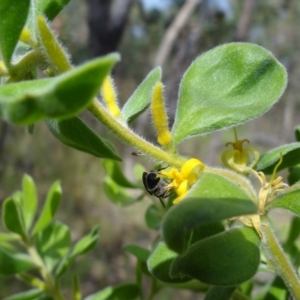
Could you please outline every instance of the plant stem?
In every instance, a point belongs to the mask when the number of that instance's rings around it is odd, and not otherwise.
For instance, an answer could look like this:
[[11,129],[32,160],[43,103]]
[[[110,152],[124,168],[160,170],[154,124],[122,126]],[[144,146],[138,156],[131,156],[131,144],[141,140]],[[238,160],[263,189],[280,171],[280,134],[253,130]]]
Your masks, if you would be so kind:
[[27,244],[27,248],[28,252],[31,256],[34,262],[39,266],[41,275],[44,278],[47,289],[52,295],[56,300],[64,300],[59,288],[55,283],[51,275],[48,271],[43,261],[34,246],[30,244]]
[[278,275],[282,278],[290,292],[294,297],[296,299],[300,299],[300,285],[299,278],[290,262],[286,256],[274,233],[271,228],[269,223],[267,217],[262,217],[263,224],[262,224],[261,228],[264,239],[263,238],[264,245],[269,257],[271,262],[274,266],[276,270]]
[[185,161],[185,159],[179,155],[168,153],[161,149],[148,142],[142,138],[137,135],[127,127],[121,123],[115,118],[109,114],[101,104],[95,99],[92,103],[88,109],[94,116],[111,130],[115,134],[121,139],[133,147],[137,149],[150,156],[156,160],[161,161],[169,165],[179,168],[182,166]]
[[157,291],[157,283],[155,279],[153,278],[152,277],[151,289],[149,294],[147,298],[147,300],[152,300]]

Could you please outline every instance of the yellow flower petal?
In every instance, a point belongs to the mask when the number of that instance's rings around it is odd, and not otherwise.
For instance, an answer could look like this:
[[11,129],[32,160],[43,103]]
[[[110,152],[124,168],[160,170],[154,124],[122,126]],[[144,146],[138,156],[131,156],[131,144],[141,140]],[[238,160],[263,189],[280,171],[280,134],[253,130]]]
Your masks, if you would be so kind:
[[183,164],[181,168],[181,172],[180,172],[184,178],[188,180],[189,184],[194,184],[202,173],[203,173],[204,167],[204,165],[200,160],[193,158],[191,159],[190,159]]
[[180,196],[186,194],[188,190],[188,182],[187,180],[183,180],[185,181],[181,182],[179,186],[177,187],[179,188],[175,188],[175,191],[179,197]]

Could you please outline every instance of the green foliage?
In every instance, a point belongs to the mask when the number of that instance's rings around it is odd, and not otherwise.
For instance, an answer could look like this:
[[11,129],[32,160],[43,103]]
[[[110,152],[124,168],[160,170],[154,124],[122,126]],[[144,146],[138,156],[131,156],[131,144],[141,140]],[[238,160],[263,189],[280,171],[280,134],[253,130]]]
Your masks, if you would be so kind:
[[45,14],[45,15],[49,20],[53,20],[62,9],[68,4],[70,0],[50,0],[52,1],[46,0],[40,0],[36,3],[38,4],[37,9],[40,15],[41,14]]
[[300,145],[299,141],[294,143],[288,144],[275,148],[261,156],[259,161],[256,166],[257,171],[262,171],[266,174],[271,174],[275,166],[278,162],[280,159],[280,153],[282,154],[283,158],[283,160],[278,169],[278,171],[286,168],[294,166],[299,163],[300,163]]
[[285,88],[287,81],[287,75],[283,66],[275,59],[271,53],[256,45],[244,43],[237,43],[220,46],[204,54],[194,61],[183,76],[180,87],[178,105],[176,116],[172,131],[175,144],[190,136],[208,133],[245,122],[258,116],[265,112],[279,99]]
[[300,214],[300,201],[298,200],[300,195],[300,184],[298,183],[289,188],[285,189],[284,193],[280,194],[276,197],[275,196],[274,200],[267,205],[266,209],[270,210],[276,208],[280,208],[288,210],[293,213],[297,215],[299,218]]
[[28,81],[0,86],[0,114],[6,121],[17,124],[30,124],[45,118],[66,118],[74,116],[89,105],[95,95],[97,94],[103,80],[119,57],[118,55],[112,54],[85,64],[75,69],[64,74],[51,79],[44,79],[32,81]]
[[2,0],[0,4],[0,16],[1,14],[0,22],[0,49],[4,62],[8,66],[10,66],[12,56],[20,36],[22,29],[25,24],[29,10],[30,0],[19,1],[17,0]]
[[[259,267],[277,275],[272,283],[265,283],[254,299],[285,299],[290,296],[300,300],[300,282],[292,264],[298,267],[300,261],[298,244],[300,207],[299,186],[300,128],[295,129],[297,142],[272,149],[258,158],[258,151],[249,147],[244,147],[235,130],[235,142],[228,143],[234,147],[221,157],[225,166],[235,171],[207,166],[198,159],[182,157],[178,145],[185,139],[242,124],[261,115],[271,108],[281,96],[287,84],[287,72],[270,52],[254,44],[234,43],[219,46],[198,57],[187,70],[180,84],[178,103],[173,128],[169,131],[162,95],[155,95],[154,88],[161,80],[162,68],[153,69],[136,89],[122,108],[115,103],[109,87],[102,100],[97,98],[103,83],[119,58],[119,54],[111,54],[88,62],[78,67],[73,67],[66,49],[61,45],[44,15],[51,21],[69,1],[61,0],[7,1],[0,2],[0,49],[3,60],[0,64],[1,85],[0,90],[0,117],[11,124],[26,125],[32,134],[36,122],[45,120],[51,133],[64,144],[104,160],[105,175],[102,189],[111,202],[123,207],[128,207],[151,195],[154,202],[146,209],[145,222],[149,229],[158,231],[150,250],[137,245],[127,245],[123,249],[136,258],[135,282],[107,287],[83,299],[87,300],[144,299],[152,300],[162,288],[182,288],[205,292],[205,299],[250,298],[258,285],[255,276]],[[72,270],[72,264],[78,256],[84,255],[95,247],[99,238],[99,230],[97,226],[72,245],[70,227],[55,219],[62,195],[61,185],[57,180],[49,190],[41,212],[39,212],[36,187],[32,178],[25,174],[21,191],[15,193],[3,202],[2,219],[7,232],[0,232],[0,274],[6,276],[16,275],[34,289],[6,298],[12,300],[64,300],[61,288],[61,277]],[[132,169],[136,180],[128,179],[117,161],[127,159],[118,154],[113,144],[97,134],[82,121],[79,115],[85,109],[101,123],[134,149],[136,157],[145,155],[158,163],[149,179],[148,195],[143,186],[143,166],[137,165]],[[271,228],[268,212],[274,208],[288,210],[297,216],[292,219],[289,231],[282,248]],[[159,145],[155,146],[133,132],[129,125],[150,107]],[[72,291],[74,300],[82,300],[79,279],[75,274]],[[288,167],[290,188],[274,173]],[[144,290],[144,277],[149,277],[151,284],[150,290]],[[164,208],[157,198],[169,197]],[[153,106],[149,104],[155,97],[159,98]],[[269,183],[264,174],[272,174]],[[257,184],[253,187],[251,183],[254,177]],[[291,257],[289,261],[283,250]],[[257,164],[254,170],[252,160]]]
[[37,268],[37,266],[34,262],[31,257],[25,254],[13,253],[8,252],[3,249],[0,248],[0,274],[2,275],[9,276],[17,274],[34,268]]
[[227,287],[216,286],[212,286],[208,291],[204,300],[230,300],[232,295],[232,294],[236,288],[235,286]]
[[162,241],[157,244],[155,248],[149,257],[148,262],[147,260],[148,267],[152,275],[157,279],[163,282],[168,283],[182,283],[191,280],[191,278],[183,276],[177,276],[176,278],[170,275],[170,269],[172,264],[177,257],[177,253],[169,249],[165,243]]
[[117,299],[122,300],[133,299],[131,300],[137,299],[137,298],[139,294],[139,288],[137,285],[133,284],[122,284],[124,285],[120,285],[112,287],[105,288],[103,291],[99,292],[84,299],[85,300],[112,300]]
[[160,81],[161,77],[161,68],[157,68],[148,74],[148,75],[128,100],[122,109],[121,114],[121,120],[126,123],[131,123],[135,119],[146,109],[149,104],[151,100],[151,94],[153,89],[156,82]]
[[169,275],[173,278],[188,276],[213,285],[230,286],[239,284],[253,277],[257,270],[260,260],[260,252],[259,247],[260,243],[260,239],[256,232],[251,228],[244,227],[229,230],[199,241],[191,246],[184,254],[177,257],[172,264]]
[[61,187],[59,182],[55,182],[52,186],[48,193],[43,209],[33,229],[32,234],[33,236],[40,232],[42,230],[52,221],[60,203],[61,197],[62,192]]
[[[120,161],[121,159],[117,154],[112,144],[108,141],[104,139],[97,136],[82,120],[77,117],[67,119],[63,120],[56,120],[52,119],[46,120],[47,125],[52,134],[59,140],[63,143],[71,147],[84,152],[88,153],[97,157],[114,159]],[[74,136],[74,131],[76,133]]]

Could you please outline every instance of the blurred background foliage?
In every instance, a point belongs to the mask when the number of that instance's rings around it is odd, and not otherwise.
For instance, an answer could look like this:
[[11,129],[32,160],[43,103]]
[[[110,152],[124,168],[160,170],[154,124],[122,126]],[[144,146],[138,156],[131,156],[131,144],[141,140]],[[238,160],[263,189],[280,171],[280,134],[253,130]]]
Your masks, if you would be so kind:
[[[201,0],[140,0],[71,0],[69,4],[55,20],[53,26],[63,43],[69,50],[75,64],[79,64],[91,58],[115,51],[121,52],[122,60],[113,71],[121,105],[126,100],[151,69],[157,65],[163,65],[163,77],[171,124],[174,117],[179,83],[181,77],[189,65],[198,55],[220,44],[236,41],[245,41],[258,44],[270,50],[287,68],[289,75],[289,83],[287,89],[280,102],[267,113],[258,119],[238,128],[240,138],[248,138],[252,145],[263,151],[290,142],[294,141],[293,127],[299,124],[300,65],[300,2],[289,0]],[[118,207],[106,199],[102,186],[105,175],[102,160],[79,152],[63,145],[51,135],[44,123],[38,123],[32,136],[26,128],[13,126],[1,121],[0,128],[0,202],[20,187],[22,174],[29,173],[34,179],[38,187],[40,204],[42,204],[47,190],[55,179],[61,179],[63,190],[62,206],[57,217],[71,228],[73,241],[77,240],[91,229],[93,225],[99,224],[101,233],[100,243],[92,253],[77,260],[73,270],[79,273],[84,294],[91,293],[108,285],[126,282],[134,279],[134,258],[124,253],[122,247],[127,244],[135,243],[149,248],[150,240],[155,238],[156,232],[147,229],[144,220],[145,211],[150,203],[148,198],[132,206],[124,208]],[[231,130],[186,141],[181,147],[182,153],[187,156],[199,157],[205,164],[220,165],[220,153],[227,141],[234,140]],[[132,149],[121,144],[88,114],[84,113],[83,117],[99,135],[112,139],[119,145],[119,153],[124,159],[122,167],[130,180],[135,180],[132,170],[135,163],[143,163],[148,170],[154,167],[146,158],[131,155]],[[135,130],[155,143],[149,114],[145,112],[133,125]],[[0,278],[0,298],[27,288],[17,280]],[[194,293],[182,291],[176,294],[177,299],[200,299]],[[173,299],[174,292],[166,290],[160,293],[156,299]],[[71,285],[71,276],[65,276],[66,284]],[[70,295],[67,289],[65,294]]]

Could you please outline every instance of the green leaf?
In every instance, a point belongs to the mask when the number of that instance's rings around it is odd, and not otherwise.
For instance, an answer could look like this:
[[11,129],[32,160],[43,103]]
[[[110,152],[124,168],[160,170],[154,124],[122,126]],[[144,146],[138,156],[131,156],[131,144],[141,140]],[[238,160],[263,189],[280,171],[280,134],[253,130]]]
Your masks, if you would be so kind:
[[43,230],[39,232],[36,239],[37,247],[38,251],[46,265],[48,270],[52,270],[64,255],[68,252],[71,241],[70,233],[69,228],[65,225],[57,221],[53,222]]
[[36,298],[40,296],[44,293],[44,292],[38,289],[33,289],[28,291],[19,293],[11,296],[4,299],[2,300],[36,300],[40,298]]
[[133,255],[139,260],[143,262],[146,262],[149,256],[150,252],[150,251],[146,249],[136,245],[126,245],[123,249],[129,253]]
[[46,227],[52,220],[57,210],[60,203],[62,192],[60,184],[57,180],[51,187],[49,191],[42,211],[38,220],[35,225],[33,230],[32,235],[35,235]]
[[203,239],[223,231],[223,226],[217,222],[230,218],[236,217],[242,215],[253,214],[257,212],[257,207],[251,202],[236,198],[225,198],[221,199],[207,198],[189,198],[184,200],[180,203],[172,207],[164,217],[162,228],[165,241],[169,248],[179,253],[184,253],[190,245],[198,240]]
[[300,181],[300,164],[297,165],[288,169],[289,172],[288,177],[288,184],[291,185],[295,184],[296,182]]
[[128,192],[117,184],[108,176],[106,176],[103,183],[103,188],[105,193],[109,200],[116,204],[124,207],[130,205],[139,201],[143,198],[143,194],[137,197],[134,197],[128,194]]
[[174,144],[177,144],[184,139],[195,135],[204,134],[242,123],[257,117],[266,112],[279,98],[282,94],[287,84],[287,76],[285,68],[276,60],[270,52],[259,46],[253,44],[243,43],[232,43],[217,47],[202,55],[192,63],[184,75],[180,85],[178,105],[175,120],[172,131]]
[[28,125],[45,118],[69,118],[77,114],[89,105],[92,100],[97,94],[104,78],[119,58],[118,54],[112,54],[101,58],[93,60],[59,76],[49,79],[44,79],[8,84],[0,86],[0,114],[4,120],[16,124]]
[[118,163],[111,160],[104,160],[103,164],[106,171],[113,181],[119,185],[119,186],[127,188],[136,188],[137,186],[128,180],[125,176],[119,164]]
[[171,278],[176,277],[189,276],[202,282],[214,285],[228,286],[237,285],[253,277],[257,270],[260,260],[260,239],[255,230],[249,227],[242,227],[229,230],[202,240],[194,244],[182,255],[176,258],[171,267],[170,274]]
[[34,218],[37,207],[37,194],[35,184],[32,178],[28,175],[24,175],[23,180],[23,198],[22,196],[21,200],[22,214],[23,212],[25,226],[27,230],[29,229],[31,225]]
[[37,2],[37,9],[39,13],[40,14],[44,14],[49,20],[53,20],[62,9],[68,4],[70,0],[40,0],[38,1]]
[[299,183],[285,189],[272,201],[266,206],[266,209],[269,210],[276,208],[280,208],[288,210],[293,213],[297,215],[299,218],[300,214],[300,183]]
[[187,194],[186,197],[195,198],[199,197],[204,198],[212,198],[219,199],[223,198],[244,199],[245,201],[249,201],[256,202],[256,195],[249,181],[245,179],[245,177],[231,171],[231,170],[207,168]]
[[99,237],[99,227],[97,226],[95,226],[89,234],[85,236],[76,243],[70,255],[73,259],[74,258],[87,252],[91,250],[97,245]]
[[300,218],[296,216],[295,215],[290,223],[290,225],[289,232],[286,240],[283,246],[285,253],[289,254],[292,259],[293,261],[294,259],[294,258],[298,256],[299,252],[297,245],[296,247],[297,240],[300,234]]
[[127,299],[133,300],[137,298],[140,292],[139,286],[135,284],[131,283],[127,283],[129,284],[123,284],[111,287],[108,287],[101,291],[97,293],[84,298],[84,300],[129,300]]
[[289,299],[289,294],[284,284],[284,283],[280,277],[276,276],[274,280],[272,282],[268,282],[263,286],[262,290],[253,297],[253,300],[285,300]]
[[76,149],[93,155],[97,157],[104,158],[108,158],[118,160],[122,160],[117,154],[112,144],[108,141],[97,136],[82,120],[77,117],[67,119],[63,120],[56,120],[52,119],[46,120],[46,125],[47,123],[49,129],[55,137],[63,143],[71,147]]
[[23,217],[21,213],[20,209],[17,204],[14,200],[13,198],[9,198],[4,201],[3,208],[3,220],[5,225],[7,229],[19,235],[24,239],[26,239],[25,227]]
[[28,255],[21,254],[17,253],[18,254],[13,254],[4,250],[4,249],[0,248],[0,274],[5,276],[9,276],[23,272],[37,267]]
[[295,137],[297,142],[300,142],[300,126],[297,126],[295,129]]
[[163,230],[164,238],[169,248],[179,253],[183,253],[187,248],[189,244],[207,236],[222,231],[220,224],[215,224],[222,220],[243,215],[252,214],[257,213],[257,208],[254,203],[256,196],[249,183],[245,178],[229,170],[213,169],[207,169],[205,171],[180,203],[172,207],[165,216],[163,222]]
[[279,167],[277,171],[279,171],[286,168],[294,166],[300,163],[300,142],[296,142],[290,144],[284,145],[274,149],[262,155],[259,160],[255,168],[257,171],[261,171],[265,173],[266,174],[272,174],[274,168],[279,161],[280,159],[280,154],[281,152],[283,156],[283,160]]
[[95,226],[89,234],[85,236],[77,242],[70,253],[64,257],[64,258],[59,265],[56,271],[56,276],[57,278],[61,276],[67,269],[71,264],[77,256],[81,255],[93,249],[96,245],[98,241],[99,237],[99,230],[98,226]]
[[10,62],[15,48],[19,39],[22,29],[25,24],[29,10],[30,4],[30,0],[21,0],[23,1],[15,0],[1,0],[0,3],[0,50],[5,64],[8,68],[10,66]]
[[168,283],[182,283],[191,280],[191,278],[184,276],[178,277],[176,278],[170,277],[170,269],[171,265],[176,258],[177,257],[177,253],[169,249],[166,244],[162,241],[160,241],[155,248],[149,257],[147,262],[148,268],[152,275],[157,279],[163,282]]
[[150,103],[154,86],[157,82],[161,80],[161,68],[157,67],[148,74],[148,75],[135,91],[125,104],[122,109],[120,118],[123,123],[129,123],[136,119],[138,115],[142,113],[147,107]]
[[153,205],[149,206],[146,212],[145,217],[146,223],[149,228],[156,230],[160,229],[162,220],[162,211],[158,209],[156,205],[152,204]]
[[19,239],[19,235],[8,233],[0,232],[0,244],[8,242],[17,240]]
[[236,288],[235,286],[226,287],[218,286],[212,286],[208,291],[204,299],[205,300],[230,300],[232,295]]

